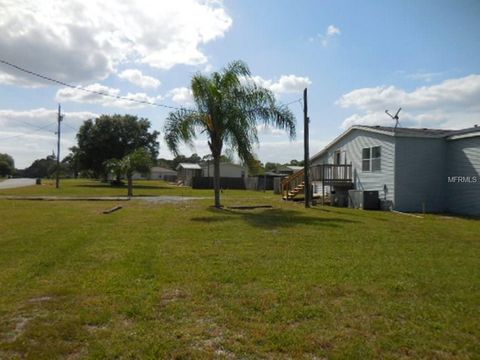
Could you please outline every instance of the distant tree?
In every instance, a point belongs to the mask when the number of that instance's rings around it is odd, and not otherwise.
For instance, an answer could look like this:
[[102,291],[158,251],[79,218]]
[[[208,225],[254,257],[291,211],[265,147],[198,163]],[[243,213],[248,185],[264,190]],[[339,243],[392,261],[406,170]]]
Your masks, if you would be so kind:
[[186,163],[187,162],[186,159],[187,159],[186,156],[179,154],[177,156],[176,155],[172,161],[172,168],[175,169],[177,168],[178,164],[182,163]]
[[299,160],[294,159],[292,160],[288,163],[284,164],[288,166],[288,165],[295,166],[303,166],[304,162],[303,160],[299,161]]
[[277,106],[273,93],[268,89],[258,86],[251,78],[251,74],[247,65],[239,60],[228,65],[220,72],[214,72],[208,75],[196,74],[191,81],[191,86],[195,105],[195,109],[183,109],[169,113],[165,126],[165,139],[170,149],[177,155],[180,142],[191,143],[198,133],[204,133],[208,138],[208,144],[213,157],[214,169],[214,183],[215,207],[220,207],[220,158],[224,145],[235,150],[241,161],[248,163],[253,157],[253,145],[258,142],[257,131],[257,123],[270,124],[288,131],[292,138],[295,134],[295,117],[288,107]]
[[69,149],[70,153],[62,160],[61,164],[65,173],[69,176],[73,176],[75,179],[78,178],[79,173],[80,169],[79,164],[79,151],[78,147],[74,146]]
[[188,161],[186,162],[198,164],[199,163],[202,161],[202,158],[195,153],[193,153],[190,157],[186,159]]
[[15,167],[13,157],[8,154],[4,153],[4,154],[0,153],[0,176],[4,177],[8,175],[12,175],[15,171]]
[[107,169],[115,174],[118,179],[123,175],[127,177],[128,185],[127,196],[133,196],[133,173],[136,172],[144,173],[148,173],[153,163],[150,152],[147,149],[140,148],[127,155],[121,159],[111,159],[105,162],[105,167]]
[[260,160],[256,159],[252,159],[247,165],[248,166],[250,175],[254,176],[263,175],[265,171],[263,165]]
[[208,162],[213,160],[213,156],[211,154],[207,154],[202,157],[202,162]]
[[106,179],[107,172],[105,166],[107,160],[114,159],[120,160],[137,149],[142,148],[146,149],[150,154],[152,158],[157,158],[159,145],[157,139],[159,133],[156,131],[149,132],[151,123],[146,119],[131,115],[120,115],[103,115],[94,120],[88,120],[81,126],[77,135],[78,145],[78,154],[79,166],[81,170],[88,170],[92,171],[95,177],[102,177]]
[[173,169],[176,169],[177,165],[181,163],[190,163],[199,164],[203,162],[202,158],[198,155],[198,154],[194,153],[189,157],[180,154],[176,155],[172,162]]
[[47,178],[51,177],[54,173],[56,169],[56,156],[52,154],[48,156],[44,159],[38,159],[33,162],[29,167],[23,170],[22,176],[34,178]]
[[166,159],[162,158],[158,158],[160,159],[157,159],[156,164],[158,166],[170,169],[174,169],[173,162],[173,160]]
[[3,160],[0,160],[0,177],[4,177],[11,174],[11,168],[7,162]]
[[266,163],[265,164],[265,171],[269,172],[276,171],[279,166],[280,168],[281,164],[277,163],[269,162]]

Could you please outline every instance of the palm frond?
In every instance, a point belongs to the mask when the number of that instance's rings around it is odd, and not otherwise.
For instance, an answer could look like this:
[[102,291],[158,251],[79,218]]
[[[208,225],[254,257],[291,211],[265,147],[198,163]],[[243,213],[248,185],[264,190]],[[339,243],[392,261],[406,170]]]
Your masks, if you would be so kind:
[[178,147],[182,142],[193,146],[193,141],[196,137],[195,129],[201,123],[200,114],[185,109],[181,109],[174,112],[169,113],[164,127],[165,135],[165,140],[169,149],[176,155],[178,155]]

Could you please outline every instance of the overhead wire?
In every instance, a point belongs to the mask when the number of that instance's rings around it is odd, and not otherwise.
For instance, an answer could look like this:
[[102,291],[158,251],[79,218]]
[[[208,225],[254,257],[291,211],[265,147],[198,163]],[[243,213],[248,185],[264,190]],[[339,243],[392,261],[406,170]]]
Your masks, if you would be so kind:
[[120,100],[128,101],[136,103],[171,109],[176,110],[182,110],[193,111],[186,108],[173,106],[154,102],[145,100],[140,100],[122,96],[110,94],[105,92],[90,89],[77,85],[73,85],[36,72],[19,66],[0,58],[0,63],[11,67],[17,70],[39,78],[70,88],[86,92]]
[[[26,134],[20,134],[12,136],[1,138],[0,139],[2,141],[11,139],[21,137],[29,136],[32,134],[30,133]],[[37,132],[46,128],[50,126],[55,125],[55,123],[49,123],[49,124],[39,127],[35,128],[37,129],[32,131],[33,132]]]
[[[122,96],[110,94],[105,92],[90,89],[77,85],[73,85],[63,81],[55,79],[49,76],[44,75],[12,63],[1,58],[0,59],[0,63],[8,66],[25,73],[66,87],[81,91],[115,99],[127,101],[140,104],[148,105],[165,108],[173,110],[182,110],[192,112],[197,112],[197,111],[183,107],[178,107],[145,100],[140,100]],[[39,127],[20,120],[20,121],[29,126],[36,128],[36,131],[42,130],[49,126],[53,125],[54,123]],[[287,107],[295,103],[302,103],[302,98],[300,98],[284,104],[280,104],[280,107]],[[28,134],[20,134],[13,136],[4,138],[0,138],[0,140],[5,140],[30,135]],[[65,123],[63,124],[73,130],[77,130],[77,129]],[[256,110],[254,109],[250,111]]]
[[[197,111],[183,107],[177,107],[170,105],[162,104],[155,102],[144,100],[140,100],[122,96],[110,94],[105,92],[90,89],[77,85],[73,85],[63,81],[55,79],[49,76],[43,75],[34,71],[27,69],[12,63],[0,58],[0,63],[11,67],[17,70],[42,79],[70,88],[90,93],[95,94],[106,97],[115,98],[113,99],[128,101],[140,104],[149,105],[153,106],[166,108],[174,110],[184,110],[193,112]],[[285,104],[281,104],[282,107],[290,105],[303,100],[300,98]]]

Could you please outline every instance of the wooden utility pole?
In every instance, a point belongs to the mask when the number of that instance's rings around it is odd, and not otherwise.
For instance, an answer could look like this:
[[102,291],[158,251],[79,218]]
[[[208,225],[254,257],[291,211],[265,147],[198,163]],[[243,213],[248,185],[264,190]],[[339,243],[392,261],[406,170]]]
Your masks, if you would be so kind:
[[61,106],[59,103],[58,107],[57,124],[57,158],[56,179],[56,186],[57,190],[59,188],[60,174],[60,148],[61,128],[61,123],[62,119],[61,110]]
[[304,115],[304,187],[305,207],[309,209],[311,202],[311,191],[309,175],[310,166],[309,161],[309,120],[308,113],[307,92],[307,88],[305,88],[303,93]]

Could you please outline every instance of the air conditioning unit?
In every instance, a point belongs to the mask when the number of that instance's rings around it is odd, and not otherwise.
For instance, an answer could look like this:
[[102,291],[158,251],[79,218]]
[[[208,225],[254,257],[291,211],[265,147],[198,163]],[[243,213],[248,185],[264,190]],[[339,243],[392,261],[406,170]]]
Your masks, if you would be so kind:
[[348,205],[348,193],[344,191],[332,191],[331,194],[331,204],[332,206],[341,207],[347,207]]
[[377,191],[348,190],[348,206],[351,208],[355,208],[367,210],[379,210],[379,192]]

